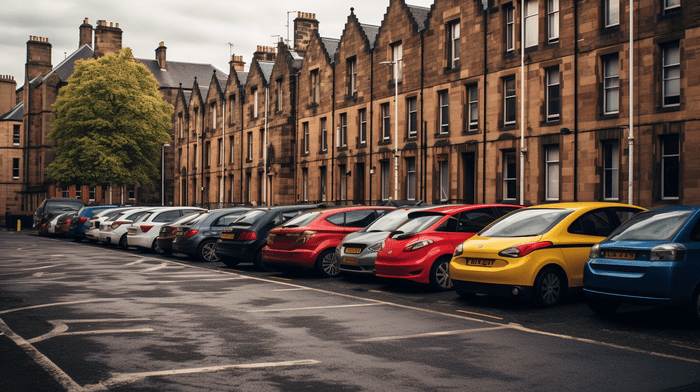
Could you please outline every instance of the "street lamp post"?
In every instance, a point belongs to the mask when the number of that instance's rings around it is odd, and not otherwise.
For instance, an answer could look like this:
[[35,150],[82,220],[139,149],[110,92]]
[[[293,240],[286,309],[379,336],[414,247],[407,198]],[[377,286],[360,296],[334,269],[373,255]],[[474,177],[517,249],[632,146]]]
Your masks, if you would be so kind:
[[398,200],[398,170],[399,166],[398,137],[398,62],[402,60],[396,61],[383,61],[379,64],[386,65],[390,65],[394,66],[394,72],[393,72],[395,92],[394,96],[395,100],[395,114],[394,123],[395,121],[394,134],[394,200]]
[[166,143],[162,145],[161,152],[161,192],[162,206],[165,206],[165,164],[164,153],[165,147],[169,147],[172,146],[168,143]]

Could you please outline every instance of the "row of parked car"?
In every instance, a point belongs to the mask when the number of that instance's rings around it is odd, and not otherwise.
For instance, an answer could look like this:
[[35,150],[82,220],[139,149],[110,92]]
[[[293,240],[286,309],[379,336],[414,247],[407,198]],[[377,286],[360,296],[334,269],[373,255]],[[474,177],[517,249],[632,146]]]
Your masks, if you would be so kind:
[[182,253],[206,262],[222,262],[230,267],[248,262],[265,271],[307,268],[324,277],[352,274],[427,284],[438,290],[454,289],[460,296],[468,298],[481,294],[529,300],[543,307],[555,306],[564,295],[582,289],[591,309],[600,314],[612,314],[623,302],[662,306],[684,307],[700,322],[700,207],[667,207],[650,210],[627,204],[594,202],[549,204],[530,207],[501,204],[428,206],[422,205],[329,207],[322,205],[303,205],[205,210],[194,207],[149,207],[95,206],[66,212],[64,206],[48,217],[44,205],[37,211],[39,232],[49,234],[52,227],[64,227],[60,217],[72,219],[66,236],[127,248],[135,247],[160,253]]

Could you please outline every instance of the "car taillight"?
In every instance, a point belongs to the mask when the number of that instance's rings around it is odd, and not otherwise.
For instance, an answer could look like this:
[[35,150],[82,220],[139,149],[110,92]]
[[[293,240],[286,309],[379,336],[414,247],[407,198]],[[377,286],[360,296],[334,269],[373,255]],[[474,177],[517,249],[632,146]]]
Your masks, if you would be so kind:
[[408,245],[404,248],[404,251],[414,251],[429,245],[433,243],[433,240],[420,240],[422,241],[415,242]]
[[539,242],[536,242],[521,244],[504,250],[498,253],[499,256],[515,258],[519,257],[523,257],[532,252],[536,250],[552,246],[552,243],[548,241],[543,241]]
[[41,225],[41,230],[44,231],[46,230],[46,225],[44,224],[45,225]]
[[141,225],[140,228],[143,233],[147,233],[150,229],[154,227],[154,225]]
[[238,237],[238,240],[243,240],[241,241],[250,240],[257,240],[257,236],[255,232],[251,231],[245,231],[241,233],[240,233]]
[[307,242],[318,233],[314,231],[305,231],[301,233],[301,235],[295,240],[294,244],[303,244]]
[[190,229],[182,236],[185,238],[191,237],[192,236],[196,234],[199,230],[197,229]]
[[659,245],[651,249],[650,261],[680,261],[685,260],[686,254],[686,248],[682,244],[676,243],[670,243],[666,244]]
[[80,224],[84,224],[87,220],[89,218],[85,217],[81,217],[80,219],[79,217],[78,223]]

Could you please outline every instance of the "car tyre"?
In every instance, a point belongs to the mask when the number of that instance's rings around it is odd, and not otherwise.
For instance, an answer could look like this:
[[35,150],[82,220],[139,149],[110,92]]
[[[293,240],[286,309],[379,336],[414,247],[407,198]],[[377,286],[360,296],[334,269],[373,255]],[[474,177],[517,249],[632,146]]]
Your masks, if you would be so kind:
[[267,266],[265,264],[262,258],[262,247],[257,253],[253,262],[254,266],[258,269],[265,272],[270,272],[274,271],[274,270]]
[[544,268],[538,275],[533,288],[533,300],[538,307],[553,307],[557,305],[560,300],[563,293],[564,285],[564,281],[560,272],[553,268]]
[[700,286],[694,293],[688,306],[688,313],[696,323],[700,323]]
[[123,234],[120,239],[118,245],[123,249],[127,249],[129,248],[128,244],[127,235],[125,234]]
[[151,247],[151,251],[158,254],[163,254],[166,252],[158,245],[157,240],[158,239],[154,239],[154,240]]
[[340,272],[339,266],[339,262],[335,254],[335,249],[327,249],[319,255],[316,261],[315,266],[315,270],[321,277],[326,278],[330,278],[338,276]]
[[431,287],[435,289],[440,291],[444,291],[452,289],[453,285],[449,275],[449,270],[450,258],[440,258],[434,262],[431,268],[429,278],[429,283]]
[[226,257],[220,257],[221,260],[227,267],[232,268],[236,267],[239,263],[240,265],[240,261],[234,260],[230,258]]
[[616,301],[596,298],[587,298],[587,303],[589,308],[595,313],[602,316],[609,316],[615,313],[615,311],[620,307],[620,302]]
[[216,240],[204,240],[199,246],[197,252],[197,259],[203,262],[216,262],[220,260],[219,256],[216,253]]

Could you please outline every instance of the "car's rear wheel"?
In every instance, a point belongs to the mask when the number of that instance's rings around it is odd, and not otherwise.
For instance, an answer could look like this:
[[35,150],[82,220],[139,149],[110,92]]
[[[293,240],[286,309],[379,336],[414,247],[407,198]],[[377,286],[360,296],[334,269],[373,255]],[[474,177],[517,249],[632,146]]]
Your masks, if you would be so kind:
[[323,252],[319,256],[316,261],[315,266],[316,272],[321,276],[325,278],[330,278],[338,276],[340,272],[338,259],[336,257],[334,249],[328,249]]
[[157,239],[154,239],[154,240],[151,247],[151,251],[152,251],[158,254],[163,254],[165,253],[163,249],[158,245],[158,243]]
[[564,283],[561,273],[557,270],[553,268],[544,268],[539,274],[535,282],[533,289],[533,299],[536,305],[543,307],[553,307],[559,302],[563,293]]
[[453,285],[449,275],[449,268],[450,258],[440,258],[434,262],[431,268],[429,279],[430,285],[435,289],[443,291],[451,289]]
[[256,255],[253,263],[256,268],[262,271],[266,272],[270,272],[274,271],[274,270],[265,265],[265,264],[262,258],[262,249],[258,251]]
[[227,267],[232,268],[236,267],[241,262],[226,257],[222,257],[221,260]]
[[199,245],[197,253],[197,257],[200,261],[207,262],[215,262],[219,261],[219,257],[216,253],[216,240],[205,240]]
[[119,241],[119,243],[118,245],[123,249],[127,249],[129,248],[128,244],[127,235],[125,234],[123,235],[122,235]]
[[594,312],[599,315],[606,316],[612,315],[620,306],[620,302],[616,301],[596,298],[587,298],[587,303],[590,309]]
[[697,322],[700,323],[700,288],[697,288],[688,306],[689,315]]

